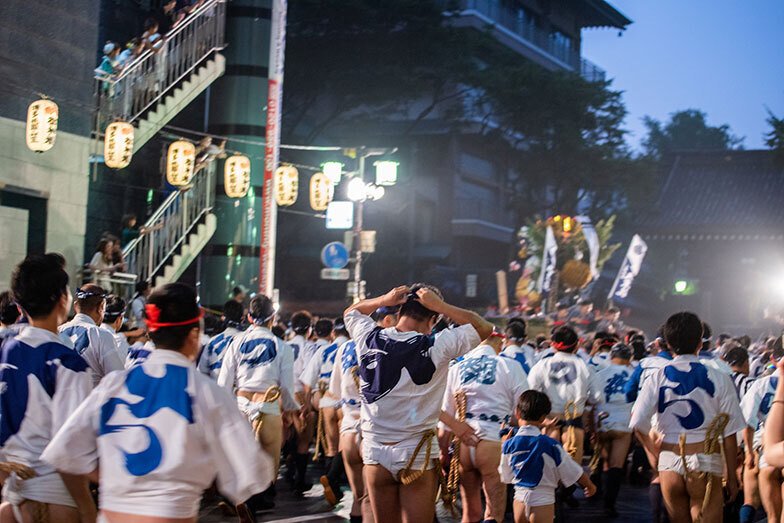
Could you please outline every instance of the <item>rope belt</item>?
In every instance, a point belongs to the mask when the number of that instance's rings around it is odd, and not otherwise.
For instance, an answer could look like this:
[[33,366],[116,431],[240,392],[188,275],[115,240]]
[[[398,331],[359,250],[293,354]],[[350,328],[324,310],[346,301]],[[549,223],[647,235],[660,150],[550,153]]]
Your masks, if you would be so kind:
[[[281,397],[281,391],[279,387],[275,385],[268,388],[263,397],[262,403],[270,403],[275,402]],[[252,421],[252,428],[257,441],[261,442],[261,432],[263,420],[263,415],[261,413]]]
[[[437,434],[436,430],[431,429],[424,432],[411,457],[406,467],[398,473],[398,481],[405,485],[409,485],[419,479],[424,474],[431,459],[432,449],[432,440]],[[421,450],[423,445],[426,445],[426,450],[425,459],[421,470],[412,470],[413,465]]]
[[[325,446],[326,438],[324,423],[324,419],[323,408],[319,408],[318,413],[316,447],[312,461],[318,461],[319,457]],[[324,381],[319,381],[318,386],[318,391],[312,391],[311,398],[318,392],[322,399],[328,388],[328,384]]]
[[[10,474],[16,474],[19,479],[25,480],[38,476],[33,469],[26,465],[13,462],[0,462],[0,472],[4,472]],[[48,510],[47,505],[42,502],[33,500],[25,499],[22,504],[30,504],[32,510],[34,523],[49,523]]]
[[[460,452],[461,444],[460,439],[453,434],[451,439],[453,451],[450,463],[448,476],[442,494],[442,499],[445,507],[449,509],[456,518],[458,513],[455,508],[459,487],[460,479]],[[454,395],[457,417],[460,422],[464,422],[466,418],[466,408],[467,402],[465,392],[458,390]]]
[[[729,415],[725,413],[719,413],[711,422],[706,430],[703,454],[710,455],[720,453],[724,456],[724,451],[723,447],[720,443],[720,439],[729,421]],[[680,456],[682,460],[686,479],[690,478],[698,480],[707,479],[707,484],[702,506],[701,512],[699,517],[695,519],[695,523],[699,523],[702,519],[702,515],[708,507],[713,487],[713,475],[708,472],[702,472],[690,471],[687,466],[685,449],[686,443],[686,436],[684,432],[680,437],[679,443],[680,449]],[[729,471],[729,473],[735,473],[735,471]]]
[[355,384],[358,391],[360,390],[360,386],[359,369],[358,365],[354,365],[356,366],[351,367],[350,372],[354,381]]
[[[567,426],[566,439],[564,443],[564,447],[568,454],[574,459],[576,456],[578,451],[577,446],[575,429],[573,425],[570,424]],[[577,403],[573,402],[568,402],[565,407],[564,414],[564,419],[568,421],[579,418]]]
[[[589,466],[592,474],[596,474],[598,472],[600,463],[602,458],[602,454],[606,446],[606,443],[597,433],[596,440],[593,446],[593,454]],[[609,417],[609,412],[601,411],[597,417],[597,424],[596,428],[598,432],[601,427],[601,422]]]

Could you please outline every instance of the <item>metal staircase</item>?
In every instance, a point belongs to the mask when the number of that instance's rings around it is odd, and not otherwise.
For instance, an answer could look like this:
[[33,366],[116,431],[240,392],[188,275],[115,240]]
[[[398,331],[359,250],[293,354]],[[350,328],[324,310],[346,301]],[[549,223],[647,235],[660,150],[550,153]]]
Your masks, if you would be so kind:
[[144,225],[150,231],[129,242],[122,251],[128,272],[137,275],[137,281],[147,280],[155,287],[176,281],[193,261],[215,232],[217,220],[212,212],[215,196],[215,179],[216,163],[212,162],[194,176],[191,185],[171,193]]
[[225,58],[218,52],[225,47],[225,36],[226,0],[208,0],[166,35],[166,39],[156,50],[147,50],[122,70],[121,74],[108,76],[96,73],[95,92],[97,104],[94,132],[95,138],[101,138],[107,125],[118,119],[131,123],[137,128],[134,134],[134,153],[138,150],[178,113],[225,72]]

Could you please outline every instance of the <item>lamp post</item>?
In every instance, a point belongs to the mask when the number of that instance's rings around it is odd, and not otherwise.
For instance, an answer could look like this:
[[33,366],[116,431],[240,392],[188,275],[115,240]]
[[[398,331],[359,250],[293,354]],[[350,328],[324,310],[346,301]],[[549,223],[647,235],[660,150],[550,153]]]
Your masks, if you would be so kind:
[[348,198],[354,202],[354,225],[353,229],[354,275],[353,302],[365,299],[365,290],[361,276],[362,262],[362,256],[361,239],[363,227],[363,212],[364,202],[369,198],[375,200],[380,199],[384,193],[384,188],[373,184],[365,184],[364,179],[365,162],[368,157],[384,155],[388,153],[388,149],[376,149],[363,147],[358,152],[358,175],[348,183]]

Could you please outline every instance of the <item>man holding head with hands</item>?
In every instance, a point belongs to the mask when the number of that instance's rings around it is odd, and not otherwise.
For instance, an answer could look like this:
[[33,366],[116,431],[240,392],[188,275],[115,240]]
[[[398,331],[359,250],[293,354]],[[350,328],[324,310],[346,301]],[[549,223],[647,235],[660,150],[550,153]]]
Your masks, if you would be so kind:
[[[436,490],[438,485],[438,453],[436,430],[439,418],[466,444],[475,445],[478,440],[470,427],[441,412],[441,399],[444,393],[450,361],[467,353],[492,334],[493,326],[475,313],[446,304],[437,289],[430,285],[416,284],[410,287],[400,286],[380,297],[361,301],[348,308],[344,315],[346,326],[356,344],[362,400],[360,419],[362,435],[363,473],[376,523],[405,521],[415,523],[432,523],[434,515]],[[392,307],[400,305],[399,319],[394,327],[382,328],[369,316],[380,307]],[[432,336],[432,330],[442,314],[461,326],[440,332],[437,337]]]

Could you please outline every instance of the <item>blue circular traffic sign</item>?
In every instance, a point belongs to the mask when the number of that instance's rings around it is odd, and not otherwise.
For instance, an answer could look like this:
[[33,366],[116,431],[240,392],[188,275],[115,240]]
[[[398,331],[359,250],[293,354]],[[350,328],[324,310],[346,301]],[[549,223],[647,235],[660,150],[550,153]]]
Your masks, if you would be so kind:
[[324,246],[321,252],[321,260],[325,267],[336,269],[344,268],[348,264],[349,256],[349,252],[343,243],[339,242],[331,242]]

